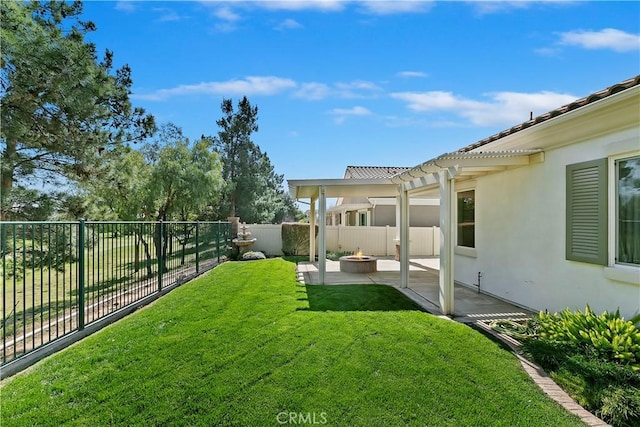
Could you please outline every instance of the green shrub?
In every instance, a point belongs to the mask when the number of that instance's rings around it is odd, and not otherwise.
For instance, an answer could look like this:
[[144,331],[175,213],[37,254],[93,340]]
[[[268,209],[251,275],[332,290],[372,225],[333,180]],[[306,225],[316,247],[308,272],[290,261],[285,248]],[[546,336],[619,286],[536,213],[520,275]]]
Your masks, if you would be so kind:
[[539,338],[550,341],[573,343],[593,348],[597,354],[608,360],[616,361],[620,363],[630,365],[633,370],[640,370],[640,331],[635,325],[633,320],[625,321],[620,315],[619,311],[612,313],[604,312],[600,315],[594,314],[588,305],[583,313],[579,310],[574,312],[567,309],[559,313],[550,314],[541,312],[537,320],[537,334]]
[[348,255],[352,255],[352,252],[339,251],[337,252],[327,252],[326,257],[328,260],[337,261],[338,261],[340,257]]
[[575,344],[571,343],[543,340],[545,339],[527,339],[522,342],[521,348],[524,352],[538,363],[545,369],[550,371],[554,371],[564,364],[572,354],[576,354],[579,350]]
[[266,259],[266,257],[264,253],[256,251],[251,251],[244,253],[242,256],[242,260],[257,260]]
[[602,399],[602,406],[599,412],[599,416],[605,421],[617,427],[630,427],[640,425],[640,389],[633,387],[611,387],[606,390]]
[[627,321],[620,317],[619,311],[597,315],[587,306],[584,312],[565,310],[556,314],[541,313],[520,327],[511,323],[495,324],[494,329],[503,329],[509,335],[521,335],[522,350],[552,374],[552,378],[580,404],[598,415],[607,422],[616,427],[631,426],[640,426],[640,332],[636,326],[640,316]]
[[590,383],[600,387],[605,388],[611,385],[626,385],[640,387],[640,371],[630,369],[629,366],[620,364],[616,362],[604,360],[593,354],[585,353],[572,354],[564,360],[564,366],[571,371],[578,373]]
[[[309,245],[310,247],[309,230],[310,224],[298,223],[283,223],[281,228],[282,246],[283,244],[282,251],[285,256],[299,255],[309,255]],[[316,225],[316,236],[318,232],[318,228]]]

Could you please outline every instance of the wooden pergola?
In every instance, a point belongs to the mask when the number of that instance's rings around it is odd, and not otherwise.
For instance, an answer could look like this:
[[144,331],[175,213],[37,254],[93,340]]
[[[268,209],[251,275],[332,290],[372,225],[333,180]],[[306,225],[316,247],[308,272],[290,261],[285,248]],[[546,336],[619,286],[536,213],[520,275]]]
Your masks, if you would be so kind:
[[[297,200],[310,199],[311,220],[310,235],[310,262],[315,261],[316,237],[314,233],[318,216],[320,220],[317,245],[319,278],[321,284],[325,284],[326,268],[326,199],[341,197],[396,197],[397,223],[400,229],[400,286],[406,288],[409,283],[409,219],[410,199],[424,197],[440,197],[440,259],[439,300],[440,308],[443,314],[452,314],[454,309],[454,251],[456,239],[456,186],[465,181],[476,177],[544,161],[544,152],[539,149],[532,150],[519,150],[464,152],[445,154],[387,179],[324,179],[288,180],[291,197]],[[316,216],[316,202],[318,206],[318,211]]]

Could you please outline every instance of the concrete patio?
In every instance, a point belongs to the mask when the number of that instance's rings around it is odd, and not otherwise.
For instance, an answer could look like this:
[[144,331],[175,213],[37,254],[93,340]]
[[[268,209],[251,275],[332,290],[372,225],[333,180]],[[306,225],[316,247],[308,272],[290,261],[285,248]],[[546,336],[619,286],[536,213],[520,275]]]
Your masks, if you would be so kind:
[[[338,261],[327,260],[325,281],[325,285],[338,284],[384,284],[394,286],[425,309],[431,313],[441,315],[438,296],[439,290],[439,258],[435,257],[423,258],[411,258],[410,263],[409,288],[399,288],[400,276],[400,263],[391,257],[378,258],[377,265],[377,273],[345,273],[340,271],[340,265]],[[470,323],[484,320],[503,319],[521,319],[530,317],[534,312],[514,305],[489,295],[479,292],[475,289],[455,284],[454,319],[461,322]],[[317,263],[298,263],[298,280],[307,284],[319,284],[319,276]]]

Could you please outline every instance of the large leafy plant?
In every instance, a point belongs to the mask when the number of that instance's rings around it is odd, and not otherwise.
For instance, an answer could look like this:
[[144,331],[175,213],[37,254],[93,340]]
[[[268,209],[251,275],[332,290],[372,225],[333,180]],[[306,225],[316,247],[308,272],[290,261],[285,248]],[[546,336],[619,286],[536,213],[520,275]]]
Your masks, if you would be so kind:
[[584,311],[571,311],[567,309],[559,313],[552,314],[541,312],[536,319],[536,334],[538,338],[561,343],[576,344],[593,348],[597,354],[607,359],[621,363],[630,365],[633,370],[640,370],[640,331],[636,325],[640,322],[640,314],[630,320],[624,320],[620,315],[619,310],[613,313],[605,311],[599,315],[595,314],[587,304]]

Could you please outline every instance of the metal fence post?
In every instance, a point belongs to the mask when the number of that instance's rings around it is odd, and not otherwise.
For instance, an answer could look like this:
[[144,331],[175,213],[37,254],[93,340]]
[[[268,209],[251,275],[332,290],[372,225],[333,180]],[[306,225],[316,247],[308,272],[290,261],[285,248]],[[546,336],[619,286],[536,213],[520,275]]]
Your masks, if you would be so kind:
[[196,273],[199,273],[199,221],[196,221],[195,228],[195,265]]
[[215,233],[216,239],[216,247],[217,261],[219,264],[220,260],[220,221],[218,221],[216,225],[216,235]]
[[85,219],[80,219],[78,226],[78,243],[77,247],[78,255],[78,324],[78,330],[83,330],[85,321],[85,277],[84,279],[85,271]]
[[159,244],[157,257],[158,261],[158,292],[160,293],[162,290],[162,282],[164,270],[163,250],[164,246],[163,226],[163,222],[161,219],[158,224],[158,235],[159,233],[158,240]]

